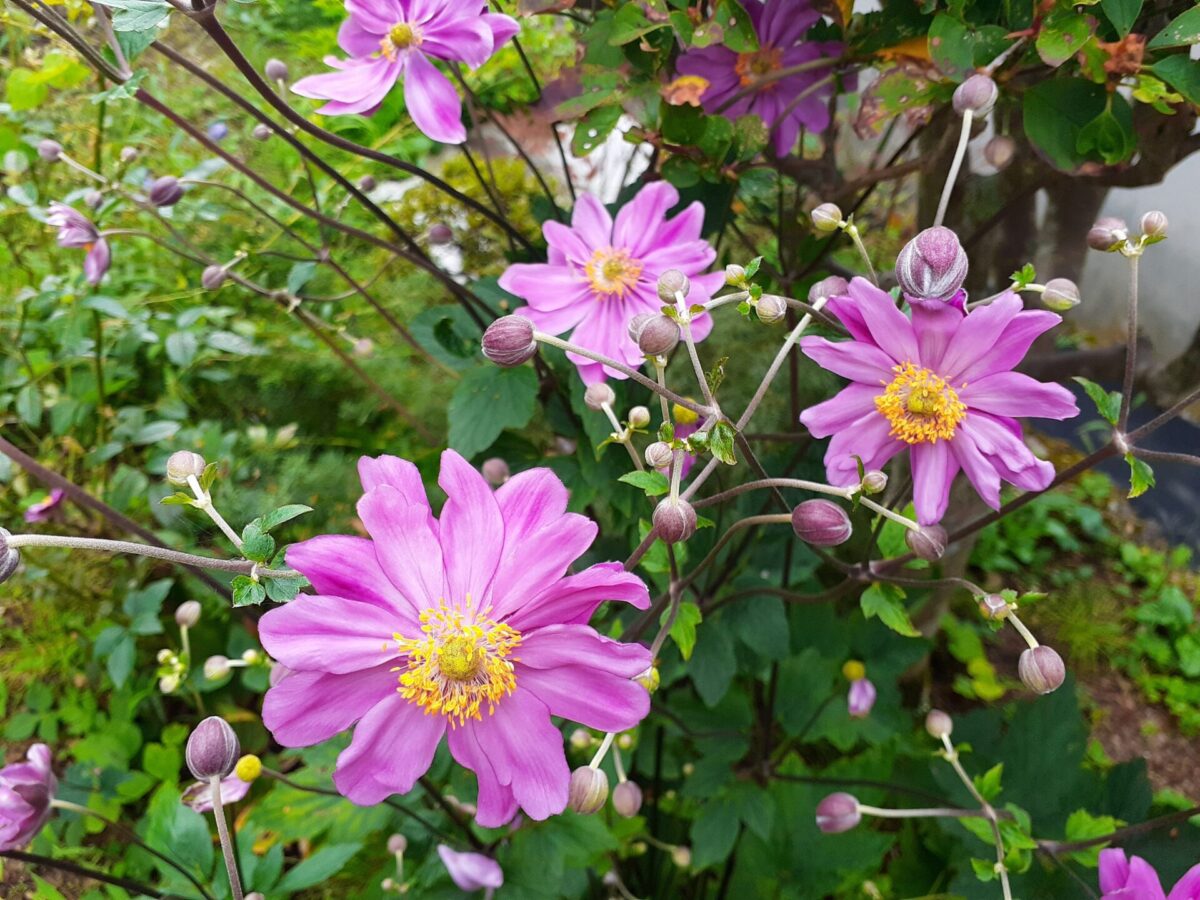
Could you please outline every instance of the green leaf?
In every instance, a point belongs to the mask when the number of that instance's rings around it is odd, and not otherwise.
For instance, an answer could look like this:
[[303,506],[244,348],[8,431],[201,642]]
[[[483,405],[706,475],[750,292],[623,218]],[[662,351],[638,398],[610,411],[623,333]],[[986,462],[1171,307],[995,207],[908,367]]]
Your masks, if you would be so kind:
[[727,629],[718,625],[711,625],[699,633],[689,671],[694,685],[704,704],[711,708],[716,706],[727,692],[737,669],[737,664],[732,637]]
[[126,632],[122,634],[121,638],[108,656],[106,666],[109,675],[115,687],[120,688],[124,686],[132,672],[136,657],[136,647],[133,637]]
[[[126,81],[115,84],[106,90],[93,94],[90,99],[93,104],[122,100],[133,99],[138,89],[150,74],[145,70],[139,70],[131,75]],[[117,38],[123,49],[127,43],[133,48],[146,39],[146,47],[156,39],[156,30],[152,29],[144,33],[130,32],[117,32]]]
[[275,528],[312,510],[309,506],[301,504],[289,504],[274,510],[256,520],[259,524],[259,528],[265,533],[269,533]]
[[971,858],[970,862],[973,870],[977,878],[984,883],[997,879],[996,865],[995,861],[984,860],[977,858]]
[[669,489],[669,483],[667,479],[662,473],[655,471],[634,471],[621,476],[618,480],[624,483],[629,484],[645,492],[646,496],[653,497],[667,493]]
[[308,584],[307,579],[300,577],[278,577],[264,579],[265,588],[268,598],[273,601],[281,603],[291,601]]
[[1102,417],[1112,425],[1116,425],[1119,417],[1121,401],[1121,393],[1117,391],[1106,392],[1101,386],[1082,377],[1074,377],[1073,380],[1080,384],[1096,405],[1098,411]]
[[14,68],[9,70],[5,88],[5,96],[14,112],[28,111],[41,105],[49,95],[49,86],[40,78],[38,73],[26,68]]
[[1181,14],[1173,20],[1148,43],[1147,48],[1153,50],[1172,47],[1193,45],[1200,42],[1200,4]]
[[38,386],[31,382],[23,387],[18,393],[16,399],[16,410],[19,417],[26,425],[36,428],[41,422],[43,408],[41,396]]
[[250,605],[260,605],[266,598],[266,589],[262,584],[246,576],[239,575],[232,580],[233,597],[233,606],[238,607]]
[[1130,468],[1130,490],[1128,494],[1128,499],[1133,499],[1139,497],[1147,490],[1155,486],[1155,478],[1152,468],[1143,460],[1136,457],[1131,453],[1126,453],[1125,459]]
[[728,465],[736,465],[737,459],[734,450],[735,437],[736,433],[732,425],[723,421],[717,423],[710,433],[708,445],[710,450],[715,458]]
[[246,558],[260,563],[266,563],[275,552],[276,543],[271,536],[263,532],[260,526],[261,519],[256,519],[245,526],[241,535],[243,543],[242,552]]
[[1092,31],[1089,17],[1069,11],[1054,12],[1048,17],[1039,32],[1036,41],[1036,49],[1043,62],[1052,68],[1056,68],[1074,56],[1091,39]]
[[[681,656],[685,661],[691,658],[696,642],[696,626],[701,622],[703,617],[700,609],[696,604],[689,602],[682,602],[675,620],[672,624],[669,634],[679,648]],[[665,621],[668,611],[663,612],[663,621]]]
[[[1108,815],[1094,816],[1083,809],[1078,809],[1069,816],[1065,826],[1064,838],[1066,842],[1084,841],[1110,834],[1125,824],[1123,821]],[[1070,853],[1069,857],[1082,865],[1089,867],[1097,867],[1099,853],[1107,844],[1100,844],[1087,849]]]
[[908,637],[919,637],[920,633],[914,627],[902,602],[905,594],[898,586],[880,583],[874,583],[863,592],[860,601],[861,609],[867,619],[878,617],[882,623],[900,635]]
[[305,286],[310,282],[316,271],[317,263],[312,261],[307,261],[293,264],[287,278],[287,293],[298,296]]
[[1106,110],[1108,94],[1103,85],[1095,84],[1079,78],[1057,78],[1047,80],[1035,85],[1026,92],[1023,103],[1024,122],[1026,133],[1033,145],[1057,168],[1064,171],[1072,171],[1088,159],[1078,150],[1078,134],[1085,126]]
[[1176,54],[1158,61],[1150,69],[1193,104],[1200,105],[1200,60],[1193,60],[1186,54]]
[[127,31],[140,32],[155,28],[169,17],[171,6],[164,0],[97,0],[102,4],[116,11],[113,17],[112,25],[115,31]]
[[198,337],[193,332],[181,331],[169,334],[165,341],[165,349],[168,360],[173,364],[181,368],[187,367],[194,359],[199,347]]
[[362,843],[351,843],[326,845],[285,873],[274,889],[273,893],[285,893],[311,887],[325,881],[340,871],[351,858],[361,849]]
[[1106,16],[1122,38],[1127,36],[1141,11],[1143,4],[1143,0],[1101,0],[1101,6]]
[[973,780],[977,790],[988,801],[994,800],[1000,793],[1003,768],[1003,763],[998,763],[982,775],[976,775]]
[[489,447],[506,428],[520,428],[528,423],[536,407],[538,384],[535,372],[528,366],[500,369],[489,364],[467,372],[457,384],[448,409],[450,446],[469,458]]
[[752,21],[742,5],[736,0],[719,0],[716,7],[715,18],[717,24],[721,27],[725,46],[736,53],[747,53],[759,50],[759,42]]
[[590,111],[577,124],[571,144],[572,152],[577,156],[585,156],[598,146],[604,143],[607,137],[615,127],[622,113],[622,106],[617,103],[598,107]]
[[1084,156],[1098,156],[1106,165],[1113,165],[1130,158],[1136,147],[1136,139],[1133,132],[1131,111],[1126,101],[1119,95],[1113,94],[1111,105],[1080,129],[1076,138],[1076,150]]
[[143,749],[143,757],[142,768],[159,781],[175,784],[178,779],[183,760],[180,750],[176,747],[168,747],[158,743],[149,743]]
[[731,852],[738,833],[738,818],[736,809],[730,801],[723,798],[703,803],[698,816],[692,824],[690,835],[693,867],[701,869],[724,861]]
[[666,27],[668,23],[660,22],[656,23],[648,20],[643,10],[636,4],[627,4],[619,7],[613,17],[611,30],[608,37],[608,43],[612,46],[621,46],[632,42],[653,31]]

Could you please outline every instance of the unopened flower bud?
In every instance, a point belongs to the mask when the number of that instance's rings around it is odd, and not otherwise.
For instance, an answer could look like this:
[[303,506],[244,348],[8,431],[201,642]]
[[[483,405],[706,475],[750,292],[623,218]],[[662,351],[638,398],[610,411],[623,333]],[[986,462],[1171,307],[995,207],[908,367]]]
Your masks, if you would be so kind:
[[840,545],[852,536],[852,526],[848,515],[842,507],[831,501],[823,499],[812,499],[799,504],[793,509],[791,518],[794,531],[799,538],[809,544],[820,547],[830,547]]
[[484,461],[481,468],[482,473],[486,481],[493,486],[497,487],[505,483],[510,476],[510,470],[506,461],[497,457],[493,457]]
[[602,411],[605,406],[611,406],[615,401],[615,394],[612,388],[605,382],[598,382],[587,386],[584,396],[584,402],[587,407],[595,411]]
[[181,627],[185,627],[190,628],[195,626],[200,619],[202,611],[201,603],[193,600],[189,600],[181,604],[175,611],[175,622]]
[[1060,312],[1066,312],[1079,304],[1081,299],[1078,287],[1073,281],[1063,278],[1055,278],[1046,283],[1042,296],[1043,302],[1048,308]]
[[244,900],[265,900],[264,895],[259,892],[256,891],[245,894]]
[[62,146],[58,142],[51,139],[42,139],[37,146],[37,152],[41,159],[50,162],[56,161],[61,157],[62,151]]
[[755,311],[759,320],[765,324],[774,324],[783,320],[786,315],[788,307],[785,299],[777,295],[769,294],[763,294],[755,305]]
[[166,694],[171,694],[177,689],[180,683],[180,679],[178,675],[174,674],[169,674],[159,678],[158,686],[161,693]]
[[809,304],[814,304],[821,300],[839,296],[847,296],[849,289],[849,284],[845,279],[839,276],[830,276],[815,283],[810,289],[808,295]]
[[1155,210],[1145,213],[1142,217],[1140,223],[1142,233],[1148,237],[1158,239],[1165,239],[1167,235],[1168,223],[1167,217],[1163,212]]
[[582,766],[571,773],[569,786],[568,807],[578,813],[588,815],[596,812],[603,807],[607,799],[609,790],[607,774],[603,770],[589,766]]
[[655,693],[660,686],[661,678],[658,668],[653,665],[634,679],[640,684],[651,694]]
[[407,850],[408,844],[407,838],[401,834],[397,833],[390,836],[387,843],[388,852],[394,854],[402,854]]
[[815,229],[822,232],[833,232],[838,230],[844,222],[842,212],[838,206],[832,203],[823,203],[814,208],[810,215]]
[[369,193],[375,189],[377,185],[376,179],[369,175],[365,175],[360,178],[358,185],[359,189],[364,192]]
[[951,734],[953,726],[953,722],[950,716],[942,710],[936,709],[931,709],[927,715],[925,721],[925,729],[933,738],[940,739]]
[[911,298],[948,301],[960,290],[967,276],[968,266],[967,256],[956,234],[949,228],[935,226],[922,231],[904,246],[896,260],[896,277],[903,292]]
[[166,477],[168,482],[177,486],[187,485],[189,477],[194,477],[198,478],[203,475],[206,465],[204,458],[199,454],[191,451],[181,450],[174,453],[169,457],[166,466]]
[[209,680],[218,680],[228,674],[231,669],[228,658],[222,655],[215,655],[208,658],[203,665],[203,672],[205,677]]
[[686,275],[677,269],[668,269],[660,275],[657,281],[657,292],[660,299],[665,303],[675,303],[678,295],[686,298],[690,291],[690,281]]
[[265,64],[264,71],[267,78],[273,81],[288,81],[289,69],[286,63],[276,58],[271,58]]
[[671,852],[671,858],[673,863],[678,867],[682,869],[686,869],[690,867],[692,862],[692,854],[691,850],[688,846],[680,845],[674,847]]
[[255,140],[262,142],[269,140],[273,133],[272,129],[265,124],[260,123],[253,128],[252,135]]
[[982,118],[990,112],[996,103],[999,91],[995,81],[987,75],[975,74],[964,81],[953,93],[952,104],[954,109],[960,116],[969,111],[977,118]]
[[678,324],[670,318],[664,315],[656,315],[642,325],[637,341],[640,350],[647,356],[664,356],[670,353],[678,343],[680,338],[680,329]]
[[363,358],[369,358],[374,354],[375,346],[373,341],[368,338],[360,338],[355,340],[352,346],[352,351],[356,357]]
[[888,476],[883,471],[877,470],[871,470],[864,474],[862,482],[862,489],[864,493],[873,495],[881,493],[886,489],[888,482]]
[[0,528],[0,583],[7,581],[19,567],[21,560],[19,549],[9,547],[8,543],[11,533],[5,529]]
[[451,243],[454,238],[454,233],[450,226],[444,223],[435,223],[429,227],[426,233],[427,240],[432,244],[437,245],[443,245]]
[[1109,252],[1117,250],[1128,239],[1128,231],[1126,223],[1121,219],[1113,217],[1101,217],[1089,231],[1086,238],[1087,243],[1090,248],[1101,251]]
[[184,196],[184,189],[175,176],[166,175],[160,177],[153,182],[148,192],[150,201],[157,207],[167,207],[175,205]]
[[103,193],[98,190],[89,190],[84,197],[84,202],[89,208],[94,209],[98,208],[103,201]]
[[139,151],[134,146],[124,146],[119,153],[119,159],[121,163],[128,164],[134,161],[139,156]]
[[627,324],[627,334],[630,340],[636,344],[639,342],[641,333],[646,324],[656,317],[654,313],[641,313],[632,317]]
[[210,716],[197,725],[189,737],[185,749],[186,762],[194,777],[200,780],[226,777],[233,771],[240,755],[240,743],[231,726],[222,717]]
[[485,356],[494,363],[502,367],[515,367],[527,362],[536,354],[537,346],[533,336],[534,330],[533,323],[527,318],[517,315],[508,315],[496,320],[489,325],[482,338],[482,349]]
[[984,147],[983,154],[986,161],[997,170],[1003,170],[1009,165],[1015,156],[1016,150],[1016,143],[1012,138],[1005,135],[996,135],[990,139]]
[[1056,651],[1044,644],[1024,650],[1019,659],[1018,673],[1021,680],[1029,689],[1039,694],[1047,694],[1057,689],[1064,682],[1066,673],[1064,661]]
[[592,736],[590,732],[583,728],[576,728],[570,735],[569,741],[572,748],[578,750],[584,750],[591,746],[592,742]]
[[616,739],[615,743],[618,748],[624,750],[630,749],[633,745],[633,739],[632,735],[628,733],[624,733],[619,735]]
[[646,406],[635,406],[630,409],[628,415],[628,420],[630,425],[635,428],[644,428],[649,425],[652,416]]
[[163,647],[156,655],[157,663],[164,664],[173,659],[176,658],[172,650]]
[[225,267],[215,264],[206,267],[202,272],[201,281],[202,286],[207,290],[217,290],[223,285],[227,278],[227,273]]
[[655,532],[663,541],[669,544],[684,542],[692,537],[696,529],[696,513],[691,505],[682,499],[663,499],[656,507],[652,519]]
[[728,264],[725,269],[725,279],[727,284],[733,286],[740,286],[744,284],[746,280],[746,271],[743,266],[735,264]]
[[234,772],[237,777],[243,781],[248,782],[252,782],[261,776],[263,770],[263,766],[260,758],[253,754],[247,754],[239,758],[234,768]]
[[219,142],[223,140],[228,134],[228,126],[223,121],[216,121],[209,125],[207,129],[208,136],[212,141]]
[[653,469],[663,469],[670,465],[673,457],[673,452],[670,446],[664,442],[657,441],[648,445],[644,453],[644,457],[648,466]]
[[857,799],[853,795],[843,792],[838,792],[829,795],[819,802],[816,808],[816,824],[823,833],[840,833],[853,829],[861,820],[861,813]]
[[249,665],[255,665],[262,661],[262,654],[257,650],[251,648],[244,651],[241,655],[241,660]]
[[631,818],[637,815],[640,810],[643,799],[643,794],[640,788],[636,783],[626,780],[618,784],[613,791],[613,805],[618,814],[626,818]]
[[946,530],[941,525],[925,525],[916,530],[906,529],[904,537],[906,545],[918,558],[930,562],[939,560],[945,554],[948,538]]

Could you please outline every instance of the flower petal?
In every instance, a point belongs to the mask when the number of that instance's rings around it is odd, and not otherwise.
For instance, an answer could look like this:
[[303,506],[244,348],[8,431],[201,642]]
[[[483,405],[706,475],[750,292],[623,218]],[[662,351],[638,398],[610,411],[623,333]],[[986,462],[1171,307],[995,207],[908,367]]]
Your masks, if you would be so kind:
[[639,644],[616,641],[603,637],[588,625],[570,624],[546,626],[523,635],[519,655],[521,664],[530,669],[553,670],[563,666],[574,665],[600,669],[632,679],[646,670],[652,661],[648,649]]
[[476,805],[476,822],[483,827],[500,827],[512,820],[517,810],[517,802],[508,784],[501,784],[488,757],[479,744],[473,722],[469,721],[463,727],[451,728],[448,732],[448,744],[453,758],[462,765],[476,774],[478,786]]
[[949,442],[938,441],[933,443],[921,443],[912,445],[910,449],[913,478],[913,499],[918,522],[923,525],[937,524],[944,514],[949,500],[950,489],[959,466],[950,448]]
[[397,617],[415,624],[422,608],[409,601],[385,575],[377,559],[374,543],[366,538],[338,535],[323,535],[289,546],[286,552],[287,564],[301,572],[310,582],[317,593],[363,602],[388,611]]
[[846,429],[837,432],[832,436],[824,458],[828,479],[833,485],[848,486],[859,482],[858,463],[854,456],[861,457],[865,469],[879,469],[908,445],[891,436],[889,420],[873,410]]
[[590,194],[583,194],[578,197],[572,215],[572,228],[589,247],[596,249],[612,246],[613,220],[598,198]]
[[474,69],[487,61],[494,51],[494,39],[492,30],[480,15],[469,18],[438,19],[425,30],[421,50],[435,57],[453,61],[461,61]]
[[875,345],[858,341],[847,341],[835,342],[820,337],[811,336],[801,338],[800,345],[802,352],[824,369],[856,382],[876,386],[889,383],[894,377],[893,369],[896,364],[893,358]]
[[432,520],[428,508],[408,503],[404,494],[389,485],[382,485],[366,493],[358,502],[357,509],[360,518],[374,540],[375,555],[385,575],[415,609],[422,610],[436,606],[445,595],[442,549],[431,525]]
[[374,605],[333,596],[302,595],[285,605],[270,610],[259,620],[259,635],[264,647],[271,656],[291,669],[339,673],[347,673],[375,667],[398,656],[397,646],[392,638],[399,624],[395,615]]
[[650,600],[646,584],[636,575],[626,571],[620,563],[610,562],[594,565],[580,573],[563,578],[534,597],[521,607],[513,612],[508,621],[515,628],[523,633],[552,624],[565,623],[586,624],[601,602],[627,602],[639,609],[648,609]]
[[800,415],[800,421],[815,438],[823,438],[848,428],[861,418],[876,411],[875,399],[882,394],[881,387],[858,383],[852,383],[832,398],[808,408]]
[[429,507],[429,502],[419,470],[412,462],[392,455],[382,455],[378,457],[362,456],[358,461],[357,467],[364,493],[383,485],[389,485],[402,493],[407,503]]
[[466,130],[461,121],[462,107],[461,101],[453,85],[421,51],[409,50],[405,70],[404,95],[407,109],[417,127],[427,136],[436,141],[448,144],[462,144],[466,139]]
[[646,251],[666,244],[655,239],[655,230],[663,225],[667,212],[679,203],[679,193],[668,181],[656,181],[642,187],[635,196],[621,207],[614,222],[612,243],[614,247],[628,249],[634,257],[640,257]]
[[439,521],[439,533],[446,575],[447,601],[453,605],[464,604],[468,596],[483,607],[488,601],[492,581],[501,556],[504,531],[504,522],[492,490],[479,472],[454,450],[442,452],[439,484],[448,497]]
[[860,276],[851,280],[848,293],[861,314],[864,322],[871,334],[872,342],[886,353],[897,363],[918,362],[919,358],[917,343],[911,322],[897,307],[891,296]]
[[977,446],[968,429],[959,428],[949,444],[958,463],[981,498],[994,509],[999,508],[1000,502],[1000,477],[995,467],[984,453]]
[[361,61],[352,61],[336,71],[309,76],[294,83],[290,89],[298,95],[314,99],[325,99],[333,102],[317,111],[329,114],[368,114],[380,105],[402,73],[400,61],[393,62],[383,58]]
[[386,664],[348,674],[334,674],[322,672],[291,672],[268,690],[263,701],[263,722],[278,743],[286,747],[305,747],[320,743],[347,729],[378,703],[396,694],[397,678],[392,665]]
[[443,844],[438,844],[437,851],[451,878],[459,889],[465,892],[471,892],[483,889],[495,890],[503,885],[503,873],[501,867],[495,860],[478,853],[458,852]]
[[1021,373],[1009,371],[996,373],[968,383],[966,387],[958,390],[959,397],[968,407],[1003,416],[1048,418],[1062,420],[1078,415],[1079,411],[1072,393],[1061,385],[1041,382]]
[[446,719],[437,715],[426,715],[422,707],[404,700],[397,692],[375,705],[356,726],[350,746],[339,755],[333,779],[338,791],[356,804],[366,806],[377,804],[393,794],[403,794],[411,790],[416,780],[428,770],[439,742],[446,729]]
[[1173,887],[1165,900],[1200,900],[1200,863],[1190,868]]
[[1032,344],[1038,337],[1061,322],[1061,316],[1045,310],[1028,310],[1019,313],[1013,318],[998,337],[981,357],[971,362],[961,373],[961,379],[968,381],[982,378],[995,373],[1012,369],[1024,358]]

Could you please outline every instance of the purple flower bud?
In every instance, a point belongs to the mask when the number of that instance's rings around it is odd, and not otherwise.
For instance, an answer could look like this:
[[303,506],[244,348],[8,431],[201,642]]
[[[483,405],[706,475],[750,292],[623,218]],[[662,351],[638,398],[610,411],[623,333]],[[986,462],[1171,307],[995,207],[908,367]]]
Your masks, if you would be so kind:
[[355,340],[352,346],[352,350],[355,356],[361,358],[369,358],[373,355],[375,348],[374,342],[368,338],[360,338]]
[[84,201],[85,205],[94,210],[100,206],[103,201],[103,194],[98,190],[90,190],[85,194]]
[[872,470],[865,473],[862,482],[862,488],[865,493],[873,495],[881,493],[885,490],[888,483],[888,476],[883,472],[879,470]]
[[166,477],[169,483],[178,486],[186,486],[190,477],[198,478],[202,476],[206,467],[206,461],[201,455],[191,451],[182,450],[174,453],[169,457],[166,466]]
[[670,465],[673,456],[673,452],[670,446],[664,442],[656,441],[647,446],[644,455],[645,460],[648,466],[653,469],[663,469]]
[[21,560],[19,549],[8,547],[8,539],[12,534],[5,529],[0,528],[0,583],[7,581],[19,567]]
[[252,131],[253,138],[261,142],[264,142],[270,139],[273,133],[272,129],[265,124],[259,123],[261,124],[256,125]]
[[426,235],[429,242],[434,245],[443,245],[451,243],[454,238],[454,233],[450,226],[444,223],[435,223],[428,228]]
[[953,722],[950,716],[942,710],[936,709],[931,709],[927,715],[925,721],[925,727],[927,732],[933,737],[940,740],[942,737],[951,735],[953,727]]
[[630,425],[635,428],[644,428],[649,425],[651,418],[650,412],[647,407],[641,405],[630,408],[628,415],[628,420]]
[[364,192],[369,193],[375,189],[377,185],[375,178],[369,175],[364,175],[359,181],[359,189]]
[[183,196],[184,190],[174,176],[166,175],[155,180],[149,190],[149,199],[155,205],[161,207],[167,207],[175,205]]
[[985,117],[993,108],[998,97],[998,88],[994,80],[986,75],[976,74],[971,76],[958,87],[953,94],[952,103],[954,109],[960,116],[969,111],[977,118]]
[[1016,152],[1016,144],[1013,139],[1005,135],[996,135],[988,141],[983,150],[983,154],[986,161],[997,170],[1003,170],[1012,162]]
[[536,354],[537,346],[533,336],[534,330],[533,323],[527,318],[517,315],[508,315],[496,320],[487,327],[482,339],[482,349],[485,356],[494,363],[502,367],[512,367],[520,365],[528,361]]
[[1047,694],[1057,689],[1064,682],[1066,673],[1064,661],[1058,653],[1045,644],[1024,650],[1019,659],[1018,673],[1022,682],[1031,690],[1039,694]]
[[858,801],[854,796],[843,792],[837,792],[827,796],[816,806],[816,824],[823,833],[840,833],[853,829],[862,820]]
[[809,544],[820,547],[830,547],[839,545],[849,540],[852,534],[852,526],[848,515],[842,507],[831,501],[823,499],[811,499],[798,504],[793,510],[791,515],[793,528],[799,538]]
[[128,164],[132,162],[138,157],[139,153],[138,148],[131,146],[124,146],[119,153],[119,159],[121,163]]
[[915,530],[907,529],[904,534],[906,546],[919,558],[926,561],[937,561],[944,555],[948,540],[947,531],[941,525],[927,525]]
[[201,616],[202,610],[201,604],[196,601],[185,601],[175,610],[175,622],[181,627],[194,627],[199,621]]
[[838,206],[832,203],[822,203],[812,210],[810,215],[814,227],[817,231],[830,233],[838,230],[842,225],[844,220],[842,212]]
[[1113,217],[1101,217],[1089,231],[1086,238],[1088,246],[1093,249],[1106,252],[1116,251],[1128,238],[1128,231],[1126,223],[1121,219]]
[[661,501],[656,507],[652,517],[655,533],[665,542],[669,544],[685,542],[695,533],[697,520],[693,506],[684,500],[667,498]]
[[979,602],[980,613],[985,619],[998,620],[1005,618],[1010,611],[1010,604],[1002,595],[993,593],[984,595]]
[[647,356],[664,356],[670,353],[678,343],[680,338],[680,329],[678,324],[672,319],[664,315],[653,315],[650,319],[642,324],[637,341],[640,350]]
[[224,122],[218,121],[209,125],[207,129],[208,136],[212,141],[219,142],[223,140],[228,134],[228,127]]
[[264,69],[264,73],[269,80],[276,81],[288,81],[289,69],[286,63],[276,58],[271,58],[266,63]]
[[611,406],[616,400],[614,390],[605,382],[598,382],[587,386],[584,396],[584,402],[587,407],[595,411],[603,411],[605,406]]
[[735,264],[728,264],[725,269],[725,277],[727,285],[736,286],[740,286],[744,284],[746,280],[746,271],[743,266]]
[[690,281],[686,275],[677,269],[668,269],[659,276],[657,283],[657,292],[659,297],[663,302],[672,304],[676,302],[678,294],[686,298],[690,291]]
[[928,300],[949,301],[961,288],[968,272],[968,258],[956,234],[949,228],[935,226],[922,231],[901,250],[896,262],[896,276],[901,288],[908,297]]
[[1142,217],[1140,223],[1142,233],[1148,237],[1159,239],[1165,239],[1167,235],[1168,224],[1168,220],[1164,213],[1156,210],[1145,213]]
[[60,143],[51,139],[42,139],[37,146],[37,151],[40,158],[46,161],[51,162],[57,161],[61,157],[62,151],[62,147]]
[[626,818],[631,818],[637,815],[642,805],[643,799],[643,792],[636,783],[627,780],[619,783],[613,791],[613,805],[618,814]]
[[755,305],[755,311],[759,320],[765,324],[775,324],[784,319],[788,308],[786,300],[782,297],[771,294],[763,294]]
[[205,268],[202,273],[201,280],[202,286],[207,290],[217,290],[223,285],[227,278],[227,272],[224,266],[218,265],[210,265]]
[[568,807],[577,813],[588,815],[596,812],[603,807],[607,799],[609,791],[607,774],[603,770],[589,766],[583,766],[576,769],[571,773],[569,785]]
[[510,476],[510,470],[506,461],[500,458],[489,458],[482,463],[481,471],[486,481],[493,486],[497,487],[505,483]]
[[1055,278],[1046,283],[1042,296],[1043,302],[1048,308],[1060,312],[1066,312],[1079,304],[1081,299],[1078,287],[1073,281],[1063,278]]
[[864,718],[868,716],[875,703],[877,695],[876,688],[870,680],[865,677],[852,681],[848,692],[847,703],[849,715],[853,718]]
[[232,773],[241,754],[239,740],[231,727],[222,717],[210,716],[202,721],[192,732],[188,739],[185,750],[186,762],[194,777],[200,780],[225,777]]
[[646,324],[655,318],[657,314],[651,313],[641,313],[632,317],[627,324],[627,335],[635,344],[639,342],[640,336]]
[[814,304],[820,300],[840,296],[847,296],[849,289],[849,284],[845,279],[839,276],[830,276],[817,282],[809,289],[808,300],[810,304]]
[[388,853],[397,854],[405,852],[408,846],[407,838],[403,835],[398,833],[390,836],[387,843]]

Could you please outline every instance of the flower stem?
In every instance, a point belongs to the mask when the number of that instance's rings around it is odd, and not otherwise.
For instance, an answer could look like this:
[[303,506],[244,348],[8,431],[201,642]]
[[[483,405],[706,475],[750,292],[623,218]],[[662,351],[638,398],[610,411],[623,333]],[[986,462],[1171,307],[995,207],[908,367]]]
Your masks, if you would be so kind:
[[964,111],[963,118],[962,130],[940,199],[934,221],[934,226],[942,225],[948,206],[949,200],[968,146],[973,119],[973,111],[969,109]]
[[242,540],[213,505],[210,493],[203,489],[194,475],[189,475],[187,481],[197,500],[196,506],[204,511],[240,552],[243,547]]
[[682,335],[701,391],[707,405],[714,410],[718,409],[710,388],[707,377],[700,362],[692,334],[689,315],[685,312],[681,324]]
[[590,768],[595,769],[599,767],[616,737],[616,732],[608,732],[603,739],[600,746],[589,764]]
[[1001,883],[1004,900],[1013,900],[1006,867],[1004,863],[1005,850],[998,824],[998,817],[993,807],[978,791],[973,781],[962,766],[959,760],[958,752],[951,741],[949,735],[943,734],[942,739],[945,749],[945,757],[971,795],[979,805],[984,817],[988,820],[993,836],[997,857],[995,869]]
[[1122,434],[1126,431],[1133,398],[1137,353],[1138,321],[1138,296],[1139,254],[1133,254],[1128,257],[1130,268],[1130,292],[1128,306],[1128,325],[1126,353],[1120,411],[1117,428]]
[[866,266],[871,281],[877,286],[879,285],[877,274],[874,268],[869,255],[858,228],[854,223],[848,223],[844,230],[851,239],[861,256]]
[[863,804],[859,804],[858,808],[860,812],[870,815],[883,818],[947,817],[956,818],[987,818],[986,814],[981,810],[971,810],[948,807],[903,809],[881,808]]
[[233,900],[245,900],[236,861],[232,842],[226,821],[221,799],[220,777],[214,777],[210,779],[213,804],[213,812],[221,845],[226,869],[230,883]]
[[1005,617],[1014,627],[1026,642],[1030,649],[1036,649],[1040,644],[1029,630],[1019,619],[1016,615],[1015,610],[1010,609]]

